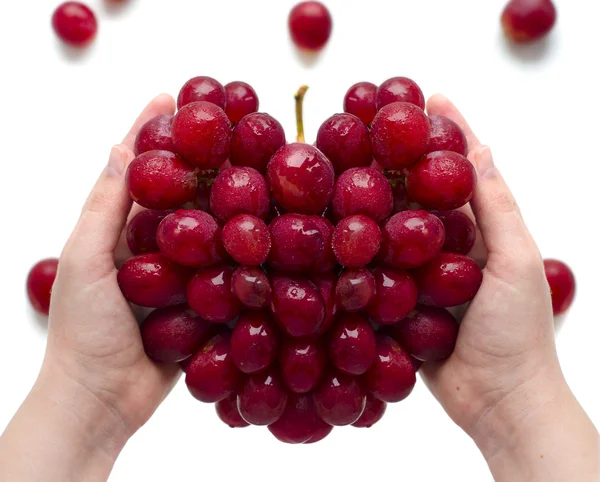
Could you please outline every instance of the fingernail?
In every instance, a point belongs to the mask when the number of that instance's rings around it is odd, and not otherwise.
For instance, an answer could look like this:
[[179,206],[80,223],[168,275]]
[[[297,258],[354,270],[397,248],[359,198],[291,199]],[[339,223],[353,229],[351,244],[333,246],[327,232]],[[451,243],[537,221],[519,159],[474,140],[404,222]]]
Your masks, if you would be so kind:
[[495,167],[492,153],[490,148],[486,146],[481,146],[476,153],[475,158],[475,163],[479,177],[483,179],[487,178],[491,178],[496,176],[497,171]]
[[114,146],[111,151],[106,171],[107,176],[113,178],[118,178],[122,176],[125,170],[125,157],[123,152],[119,146]]

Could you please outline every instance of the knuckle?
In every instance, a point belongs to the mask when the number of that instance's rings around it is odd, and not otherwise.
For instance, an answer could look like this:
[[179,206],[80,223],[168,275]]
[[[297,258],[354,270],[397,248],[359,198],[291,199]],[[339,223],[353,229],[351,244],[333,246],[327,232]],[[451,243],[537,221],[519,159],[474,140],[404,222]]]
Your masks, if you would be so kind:
[[102,191],[94,191],[90,196],[85,209],[86,210],[93,213],[98,213],[106,211],[111,205],[111,200],[110,196],[106,193]]
[[494,195],[491,200],[492,208],[495,211],[502,213],[519,212],[515,201],[511,193],[505,190],[501,190]]

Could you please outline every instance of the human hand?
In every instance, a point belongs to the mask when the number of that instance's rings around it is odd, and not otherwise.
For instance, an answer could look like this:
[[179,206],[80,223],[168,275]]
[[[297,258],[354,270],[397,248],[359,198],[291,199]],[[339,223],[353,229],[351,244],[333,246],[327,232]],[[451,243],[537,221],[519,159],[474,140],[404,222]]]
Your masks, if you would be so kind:
[[[598,473],[598,454],[592,458],[596,472],[584,465],[587,472],[565,472],[555,466],[541,477],[530,467],[529,450],[539,451],[536,457],[553,454],[563,442],[552,446],[552,430],[543,432],[542,427],[567,425],[577,441],[567,449],[569,453],[576,452],[588,435],[587,443],[571,461],[585,454],[592,455],[598,446],[597,432],[572,395],[563,377],[556,352],[551,298],[540,253],[525,224],[514,198],[495,165],[489,148],[481,144],[457,109],[444,96],[436,95],[427,102],[429,115],[443,115],[455,121],[465,131],[469,146],[469,159],[478,171],[478,183],[470,207],[464,208],[478,226],[478,242],[472,254],[484,267],[481,289],[465,312],[455,350],[446,362],[423,365],[422,374],[427,384],[452,419],[472,437],[479,446],[498,480],[594,480]],[[519,471],[518,464],[526,465],[527,478]],[[563,452],[557,460],[564,460],[570,457]],[[509,458],[511,468],[502,467]],[[568,432],[563,432],[563,438],[569,439]],[[547,439],[545,443],[539,443],[540,437]],[[589,476],[578,478],[577,473]],[[511,451],[520,451],[517,457]]]

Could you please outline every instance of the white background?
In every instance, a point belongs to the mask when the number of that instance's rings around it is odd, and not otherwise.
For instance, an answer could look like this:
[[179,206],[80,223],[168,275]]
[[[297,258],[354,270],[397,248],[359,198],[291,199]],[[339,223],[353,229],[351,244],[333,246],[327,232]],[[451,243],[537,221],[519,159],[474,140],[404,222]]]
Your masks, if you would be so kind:
[[[531,48],[511,50],[500,36],[499,17],[505,0],[327,0],[334,19],[333,35],[326,51],[310,66],[300,61],[289,42],[286,19],[294,0],[206,0],[130,1],[126,8],[110,10],[101,0],[89,0],[99,16],[100,31],[93,47],[77,56],[67,51],[53,38],[49,19],[58,0],[0,3],[1,110],[0,115],[0,203],[2,207],[0,293],[2,312],[0,319],[0,429],[7,423],[36,378],[44,350],[45,332],[27,305],[23,284],[29,267],[41,257],[58,256],[93,182],[102,169],[112,145],[119,142],[140,110],[154,95],[164,91],[177,95],[180,85],[193,75],[211,75],[224,83],[238,79],[250,82],[260,94],[261,108],[281,120],[291,140],[294,133],[292,94],[302,82],[311,85],[305,106],[308,141],[312,142],[321,121],[341,110],[344,93],[352,83],[366,79],[378,83],[393,75],[406,75],[418,81],[427,95],[442,91],[460,106],[483,142],[492,146],[499,166],[514,191],[544,256],[563,258],[575,269],[579,285],[577,300],[558,341],[561,361],[570,385],[596,424],[600,424],[600,397],[597,359],[600,324],[597,307],[599,259],[597,233],[600,151],[597,147],[600,109],[598,61],[600,3],[588,0],[558,0],[559,22],[549,41]],[[347,480],[462,481],[490,480],[485,463],[472,442],[447,417],[420,382],[410,399],[390,408],[383,422],[370,430],[338,429],[324,442],[313,446],[289,446],[276,442],[265,429],[229,430],[218,420],[212,407],[194,401],[182,382],[152,420],[128,443],[115,468],[111,481],[232,480],[259,477],[263,481]]]

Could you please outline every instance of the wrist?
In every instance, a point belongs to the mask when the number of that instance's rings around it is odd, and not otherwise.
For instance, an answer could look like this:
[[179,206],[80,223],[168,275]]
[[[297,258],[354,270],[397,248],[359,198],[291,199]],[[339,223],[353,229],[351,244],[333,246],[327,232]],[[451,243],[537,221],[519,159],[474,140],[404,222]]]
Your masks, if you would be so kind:
[[554,481],[577,480],[581,482],[596,481],[600,475],[600,443],[597,430],[572,393],[557,366],[555,370],[548,370],[527,381],[508,394],[481,416],[471,436],[482,452],[495,479],[500,482],[507,481],[514,482],[543,480],[547,482]]
[[82,462],[88,461],[93,465],[97,463],[112,465],[125,445],[129,437],[126,427],[119,415],[104,403],[93,393],[78,381],[70,377],[62,370],[56,366],[44,364],[40,374],[28,398],[35,406],[44,408],[46,418],[52,418],[54,425],[60,427],[60,431],[53,435],[58,440],[72,447],[76,445]]

